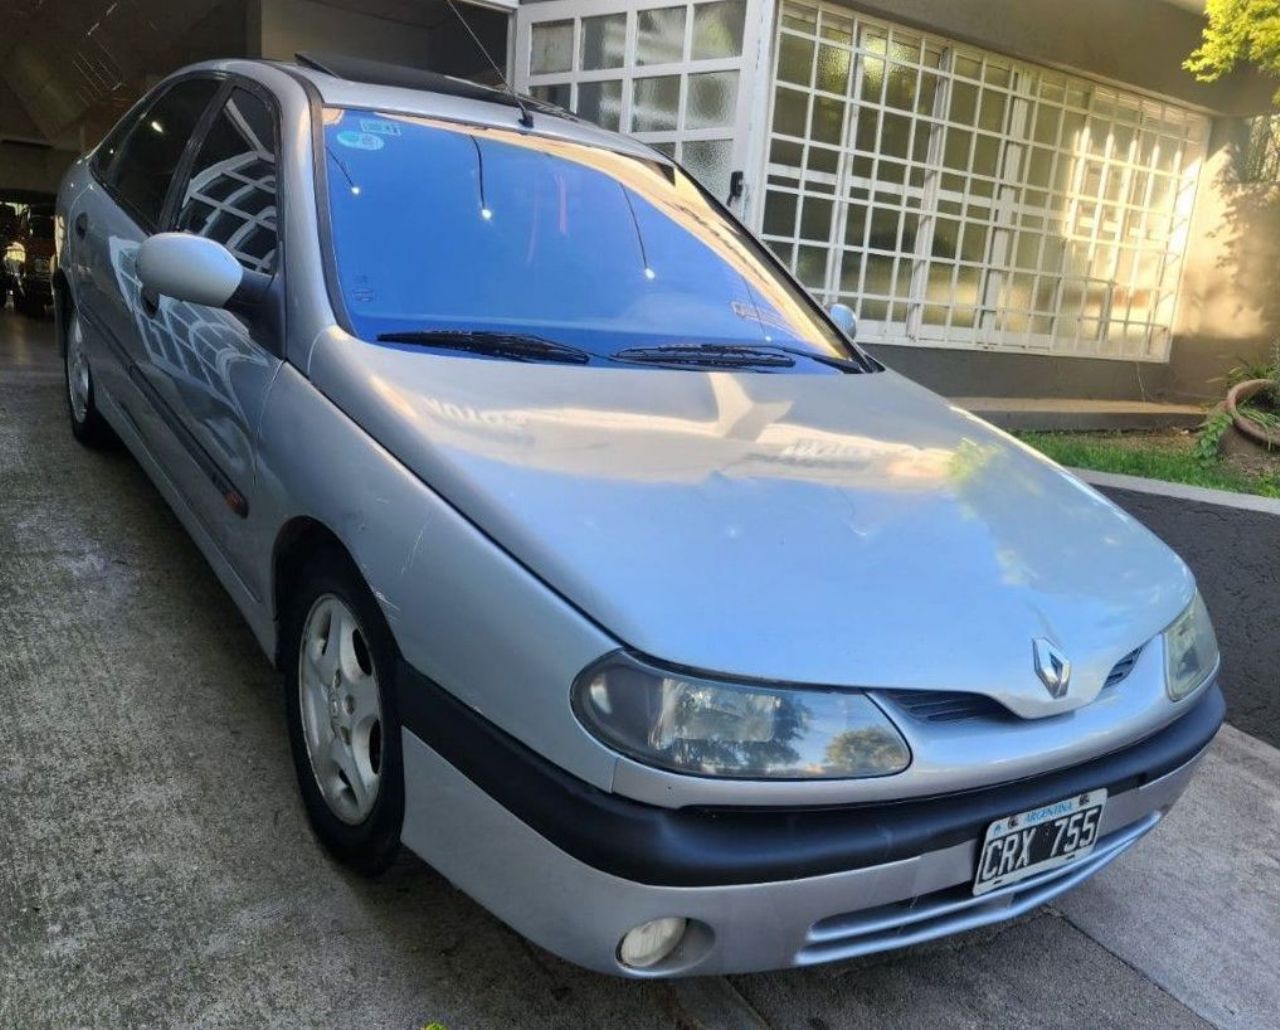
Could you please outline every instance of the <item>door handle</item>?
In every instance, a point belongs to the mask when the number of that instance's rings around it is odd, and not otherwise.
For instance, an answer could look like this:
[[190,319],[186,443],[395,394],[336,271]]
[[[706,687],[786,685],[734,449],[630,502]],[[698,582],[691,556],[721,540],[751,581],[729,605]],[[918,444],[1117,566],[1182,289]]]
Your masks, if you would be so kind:
[[83,239],[86,235],[88,227],[88,221],[87,214],[82,211],[75,219],[73,224],[76,236]]

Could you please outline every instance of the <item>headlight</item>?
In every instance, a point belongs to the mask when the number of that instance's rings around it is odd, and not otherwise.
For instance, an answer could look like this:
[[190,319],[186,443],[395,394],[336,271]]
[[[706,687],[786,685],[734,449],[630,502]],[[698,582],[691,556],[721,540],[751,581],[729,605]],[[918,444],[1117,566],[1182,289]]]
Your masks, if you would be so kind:
[[1197,593],[1191,604],[1164,632],[1164,646],[1166,666],[1166,685],[1169,697],[1176,702],[1183,699],[1202,685],[1218,664],[1219,650],[1210,618],[1201,596]]
[[763,779],[851,778],[889,775],[906,769],[911,759],[909,748],[892,723],[870,698],[857,691],[733,684],[650,667],[620,653],[585,671],[574,686],[573,709],[590,732],[606,744],[646,764],[681,772],[711,776]]

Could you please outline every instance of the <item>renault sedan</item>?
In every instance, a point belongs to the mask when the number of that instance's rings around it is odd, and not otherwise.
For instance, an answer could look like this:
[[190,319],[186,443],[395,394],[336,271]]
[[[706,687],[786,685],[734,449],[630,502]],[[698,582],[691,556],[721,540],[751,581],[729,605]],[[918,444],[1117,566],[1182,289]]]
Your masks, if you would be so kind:
[[1018,915],[1087,879],[1149,832],[1176,801],[1224,716],[1214,633],[1190,572],[1165,545],[1087,486],[1002,433],[884,367],[856,345],[850,310],[823,311],[736,219],[669,158],[643,145],[508,93],[365,61],[307,58],[293,64],[230,60],[193,66],[158,84],[64,180],[58,202],[57,308],[71,431],[88,446],[123,441],[167,499],[283,675],[288,727],[303,803],[317,835],[338,859],[373,875],[405,844],[505,922],[547,949],[592,969],[638,978],[810,965],[902,946]]

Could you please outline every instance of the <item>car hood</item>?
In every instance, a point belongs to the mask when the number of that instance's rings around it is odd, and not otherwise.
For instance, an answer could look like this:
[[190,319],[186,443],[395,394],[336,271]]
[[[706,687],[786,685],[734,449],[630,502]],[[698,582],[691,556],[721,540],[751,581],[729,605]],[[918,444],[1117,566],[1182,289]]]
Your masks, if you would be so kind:
[[[1018,442],[897,374],[793,375],[574,367],[483,360],[362,342],[335,331],[317,339],[308,368],[312,380],[333,402],[510,554],[627,646],[668,662],[731,675],[801,683],[986,693],[1027,717],[1060,712],[1093,699],[1116,661],[1166,627],[1192,598],[1195,583],[1183,563],[1151,533],[1086,485]],[[1053,700],[1034,670],[1035,639],[1047,638],[1073,663],[1070,691]]]

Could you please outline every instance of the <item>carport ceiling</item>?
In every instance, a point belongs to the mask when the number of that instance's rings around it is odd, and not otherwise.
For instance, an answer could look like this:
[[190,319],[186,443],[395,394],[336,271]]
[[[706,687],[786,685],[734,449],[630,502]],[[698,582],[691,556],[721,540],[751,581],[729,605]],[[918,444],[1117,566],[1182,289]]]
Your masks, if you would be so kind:
[[[170,50],[186,33],[219,4],[217,0],[185,0],[179,3],[150,0],[0,0],[0,23],[7,28],[0,42],[0,76],[40,135],[51,142],[81,121],[95,106],[111,100],[129,85],[144,77],[158,55]],[[4,115],[0,115],[0,132],[5,128]]]
[[[0,138],[57,143],[75,148],[78,127],[86,123],[89,139],[101,133],[151,80],[193,60],[246,52],[246,0],[0,0]],[[327,6],[344,8],[389,21],[432,27],[455,17],[445,0],[317,0]],[[489,5],[503,7],[501,0],[489,0]]]

